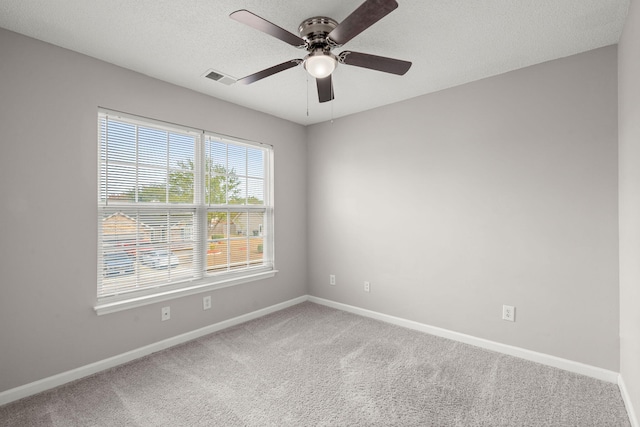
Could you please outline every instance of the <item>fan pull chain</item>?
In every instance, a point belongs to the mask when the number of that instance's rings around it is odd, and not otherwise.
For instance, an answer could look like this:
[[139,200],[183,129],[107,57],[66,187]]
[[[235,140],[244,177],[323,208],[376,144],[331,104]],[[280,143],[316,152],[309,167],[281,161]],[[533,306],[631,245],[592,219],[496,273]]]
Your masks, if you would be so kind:
[[335,99],[331,101],[331,119],[330,123],[333,124],[334,120],[334,107]]

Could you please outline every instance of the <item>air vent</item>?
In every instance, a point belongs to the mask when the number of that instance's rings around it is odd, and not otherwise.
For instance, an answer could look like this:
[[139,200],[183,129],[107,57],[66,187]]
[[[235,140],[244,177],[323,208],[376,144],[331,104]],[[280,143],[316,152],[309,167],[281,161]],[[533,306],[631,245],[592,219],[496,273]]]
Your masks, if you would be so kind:
[[235,83],[238,80],[230,76],[224,74],[218,71],[212,69],[208,69],[203,75],[205,77],[210,79],[227,85],[231,85]]

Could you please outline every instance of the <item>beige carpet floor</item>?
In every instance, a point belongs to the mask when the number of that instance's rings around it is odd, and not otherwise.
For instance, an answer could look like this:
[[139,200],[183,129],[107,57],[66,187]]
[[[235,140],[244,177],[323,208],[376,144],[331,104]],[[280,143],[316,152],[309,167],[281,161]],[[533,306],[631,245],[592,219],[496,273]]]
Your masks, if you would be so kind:
[[616,385],[380,322],[307,302],[152,355],[55,389],[0,407],[0,426],[386,426],[630,426],[619,391]]

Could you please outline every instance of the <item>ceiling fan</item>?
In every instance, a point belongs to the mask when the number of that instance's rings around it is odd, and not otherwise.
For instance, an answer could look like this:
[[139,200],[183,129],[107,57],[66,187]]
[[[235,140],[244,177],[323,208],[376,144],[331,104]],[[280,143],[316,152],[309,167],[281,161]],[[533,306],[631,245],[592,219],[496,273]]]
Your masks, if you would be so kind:
[[394,0],[366,0],[359,7],[340,23],[328,17],[320,16],[306,19],[299,26],[298,30],[300,37],[246,10],[239,10],[230,14],[231,18],[283,41],[297,48],[304,49],[309,53],[302,59],[293,59],[239,79],[238,83],[249,84],[302,64],[310,75],[316,79],[319,102],[326,102],[334,99],[333,85],[331,76],[338,63],[366,68],[403,76],[411,66],[411,62],[385,57],[350,51],[343,51],[336,56],[330,51],[342,46],[397,8],[399,4]]

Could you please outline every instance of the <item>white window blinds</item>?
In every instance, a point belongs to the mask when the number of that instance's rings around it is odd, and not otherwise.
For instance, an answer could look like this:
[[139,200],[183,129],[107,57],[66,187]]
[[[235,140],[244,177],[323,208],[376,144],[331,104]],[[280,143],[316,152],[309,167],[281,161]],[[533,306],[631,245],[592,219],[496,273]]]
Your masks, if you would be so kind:
[[271,214],[267,188],[265,168],[267,152],[258,148],[228,144],[207,134],[205,142],[206,162],[205,180],[207,184],[206,200],[207,206],[207,255],[206,270],[211,273],[250,268],[254,266],[272,266],[269,239],[265,225],[269,223]]
[[194,281],[208,280],[212,282],[260,270],[273,269],[273,240],[272,231],[273,213],[270,187],[271,151],[269,147],[233,141],[200,131],[101,110],[99,114],[98,265],[98,299],[141,293],[147,294],[190,285]]

